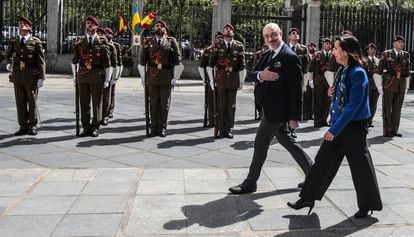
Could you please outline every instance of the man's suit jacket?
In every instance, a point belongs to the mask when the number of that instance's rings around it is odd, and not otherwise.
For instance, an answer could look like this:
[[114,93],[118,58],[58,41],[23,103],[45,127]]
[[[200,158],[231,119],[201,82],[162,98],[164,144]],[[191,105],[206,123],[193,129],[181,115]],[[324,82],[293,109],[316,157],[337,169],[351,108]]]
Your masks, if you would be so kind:
[[302,87],[303,75],[301,62],[295,53],[290,49],[288,45],[284,44],[276,57],[271,58],[271,49],[264,52],[258,63],[256,65],[253,70],[248,72],[248,76],[253,80],[257,80],[257,75],[267,67],[269,67],[271,71],[279,73],[279,79],[275,81],[264,81],[258,84],[258,103],[263,106],[264,114],[266,120],[273,123],[282,122],[287,122],[290,120],[295,120],[299,121],[301,119],[302,97]]

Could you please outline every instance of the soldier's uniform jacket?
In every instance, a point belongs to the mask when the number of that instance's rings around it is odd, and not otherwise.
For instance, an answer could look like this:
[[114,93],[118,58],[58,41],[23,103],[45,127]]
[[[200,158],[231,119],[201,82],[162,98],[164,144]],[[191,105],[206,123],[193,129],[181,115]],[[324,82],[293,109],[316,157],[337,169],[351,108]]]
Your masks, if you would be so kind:
[[13,71],[10,77],[10,81],[18,84],[25,85],[36,85],[38,79],[45,79],[45,58],[44,54],[41,40],[35,37],[31,36],[28,39],[26,43],[23,47],[20,44],[20,37],[18,36],[11,39],[9,43],[9,46],[7,54],[8,61],[13,67]]
[[210,56],[214,48],[214,44],[212,45],[208,46],[210,47],[205,48],[201,56],[200,61],[200,67],[205,68],[210,64],[208,64],[209,62]]
[[324,76],[325,71],[327,71],[333,57],[330,51],[326,57],[325,53],[326,52],[322,50],[315,53],[315,54],[309,65],[308,70],[309,72],[313,72],[314,82],[315,86],[316,85],[320,83],[327,83]]
[[375,90],[377,90],[375,83],[373,79],[373,75],[374,73],[378,73],[379,59],[376,57],[370,58],[368,56],[364,62],[364,65],[363,65],[367,73],[369,81],[369,88]]
[[398,57],[394,49],[383,51],[378,68],[378,73],[383,75],[383,88],[390,91],[395,92],[399,92],[399,90],[405,90],[406,84],[405,78],[409,77],[410,65],[410,57],[408,51],[401,51],[402,53],[400,57]]
[[73,58],[71,63],[75,64],[79,63],[79,70],[77,74],[77,78],[79,82],[83,83],[96,84],[103,84],[105,76],[105,70],[103,69],[110,67],[111,60],[110,59],[110,54],[106,38],[104,37],[96,36],[93,42],[91,50],[89,49],[88,40],[86,35],[78,40],[75,46],[75,50]]
[[112,42],[114,41],[110,42],[115,46],[116,52],[116,60],[117,64],[115,65],[119,66],[122,66],[122,49],[120,44],[116,42]]
[[245,68],[245,62],[244,47],[242,43],[233,39],[229,51],[227,48],[225,40],[222,40],[214,45],[214,48],[210,58],[209,65],[211,67],[216,68],[216,73],[214,79],[218,88],[229,89],[237,89],[240,85],[239,72]]
[[107,42],[107,46],[109,50],[110,56],[110,66],[112,67],[116,67],[118,64],[118,58],[117,53],[118,53],[116,48],[114,44],[114,42]]
[[304,45],[298,43],[298,44],[295,45],[295,49],[294,51],[299,58],[302,63],[302,70],[303,74],[307,73],[308,69],[308,63],[309,65],[308,57],[307,53],[308,55],[307,47]]
[[146,64],[147,68],[146,77],[150,85],[166,85],[170,84],[173,77],[173,70],[175,65],[179,65],[181,61],[181,56],[176,39],[172,37],[162,38],[161,41],[161,47],[159,47],[157,38],[158,37],[154,36],[149,38],[145,38],[143,41],[143,46],[141,54],[141,60],[140,64],[145,66]]

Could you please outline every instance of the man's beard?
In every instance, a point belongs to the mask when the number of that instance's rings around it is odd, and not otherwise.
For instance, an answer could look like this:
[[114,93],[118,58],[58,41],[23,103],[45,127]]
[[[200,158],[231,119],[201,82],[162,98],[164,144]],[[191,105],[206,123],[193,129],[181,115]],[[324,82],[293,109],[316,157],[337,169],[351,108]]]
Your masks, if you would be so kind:
[[163,32],[161,29],[159,29],[155,31],[155,34],[162,37],[164,33]]

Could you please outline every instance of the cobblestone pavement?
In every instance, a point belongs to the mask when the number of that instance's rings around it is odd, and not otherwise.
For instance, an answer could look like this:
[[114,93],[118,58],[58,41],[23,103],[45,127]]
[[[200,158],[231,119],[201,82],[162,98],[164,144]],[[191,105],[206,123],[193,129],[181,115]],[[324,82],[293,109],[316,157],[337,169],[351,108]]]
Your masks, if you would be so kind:
[[[213,130],[202,127],[204,93],[199,81],[183,80],[173,93],[172,98],[167,137],[145,138],[145,131],[143,90],[136,78],[123,78],[117,87],[116,111],[109,125],[101,128],[99,137],[75,138],[74,88],[68,75],[48,75],[45,87],[41,89],[39,103],[42,125],[37,136],[16,137],[12,135],[18,128],[12,84],[7,82],[7,74],[0,72],[0,236],[216,236],[377,236],[414,236],[414,131],[414,95],[409,93],[406,97],[401,122],[402,138],[382,138],[381,111],[378,111],[368,139],[378,178],[385,209],[364,220],[357,220],[351,217],[357,209],[355,194],[348,167],[345,160],[324,199],[317,203],[311,215],[307,216],[307,210],[295,211],[286,206],[286,201],[296,201],[298,194],[297,183],[302,181],[304,176],[289,154],[275,141],[271,145],[266,163],[255,194],[236,196],[228,195],[227,188],[240,182],[245,176],[252,157],[254,137],[258,123],[253,118],[253,106],[252,85],[247,85],[238,94],[234,139],[212,139]],[[326,128],[314,129],[311,122],[303,122],[298,130],[298,141],[310,156],[314,157]]]

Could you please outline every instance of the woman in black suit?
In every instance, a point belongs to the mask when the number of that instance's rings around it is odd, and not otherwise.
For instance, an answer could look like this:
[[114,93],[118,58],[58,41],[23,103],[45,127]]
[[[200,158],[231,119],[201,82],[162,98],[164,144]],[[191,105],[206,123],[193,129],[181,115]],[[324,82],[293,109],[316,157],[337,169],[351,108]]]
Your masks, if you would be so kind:
[[355,218],[364,218],[368,216],[370,211],[376,210],[378,211],[382,210],[382,203],[378,186],[375,172],[372,161],[366,142],[366,138],[368,131],[368,121],[371,115],[369,108],[368,90],[368,78],[365,71],[361,66],[362,57],[359,42],[355,37],[348,34],[337,38],[335,43],[334,54],[337,62],[341,64],[336,76],[336,81],[334,87],[330,88],[328,94],[333,97],[330,114],[331,116],[331,126],[323,136],[324,140],[315,158],[315,162],[306,178],[304,186],[300,193],[300,199],[293,203],[288,202],[288,206],[297,210],[305,207],[309,207],[309,214],[314,206],[314,201],[322,198],[337,172],[344,157],[347,158],[351,172],[353,181],[357,195],[357,200],[359,209],[354,215]]

